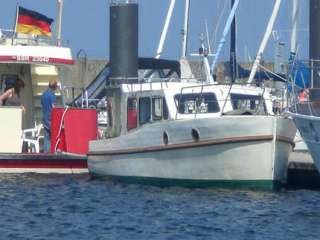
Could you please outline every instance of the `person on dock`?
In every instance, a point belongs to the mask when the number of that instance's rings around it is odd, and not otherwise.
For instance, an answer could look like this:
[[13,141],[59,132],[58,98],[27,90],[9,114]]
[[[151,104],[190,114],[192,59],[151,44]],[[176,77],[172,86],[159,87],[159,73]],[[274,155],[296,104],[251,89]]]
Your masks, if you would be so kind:
[[7,106],[21,106],[24,112],[25,110],[25,109],[23,105],[22,106],[21,98],[20,94],[22,89],[25,87],[25,84],[23,80],[19,78],[15,81],[15,82],[13,86],[11,85],[7,86],[3,94],[1,95],[0,96],[0,105]]
[[51,111],[54,106],[55,106],[56,102],[56,97],[54,93],[57,88],[57,81],[52,79],[49,83],[48,89],[42,94],[41,99],[43,117],[44,137],[44,146],[43,151],[47,153],[50,152],[50,148],[51,128]]

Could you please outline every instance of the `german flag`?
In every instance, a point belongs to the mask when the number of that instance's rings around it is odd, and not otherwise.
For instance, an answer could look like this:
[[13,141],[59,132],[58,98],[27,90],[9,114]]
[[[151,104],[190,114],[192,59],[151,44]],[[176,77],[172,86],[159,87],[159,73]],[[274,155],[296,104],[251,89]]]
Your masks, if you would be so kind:
[[29,10],[22,7],[18,7],[18,17],[17,21],[16,32],[24,33],[28,34],[41,35],[49,37],[51,37],[52,34],[50,25],[53,21],[53,19],[46,17],[46,16],[35,11]]

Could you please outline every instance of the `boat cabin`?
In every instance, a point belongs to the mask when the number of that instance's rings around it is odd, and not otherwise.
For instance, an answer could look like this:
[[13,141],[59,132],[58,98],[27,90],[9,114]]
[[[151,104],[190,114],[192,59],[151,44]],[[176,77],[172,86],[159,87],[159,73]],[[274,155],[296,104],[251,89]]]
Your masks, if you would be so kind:
[[[121,125],[121,135],[139,128],[146,124],[154,123],[159,121],[217,117],[223,115],[234,114],[259,114],[267,115],[272,114],[272,106],[270,90],[253,87],[239,85],[235,85],[231,88],[227,85],[217,85],[213,84],[205,85],[198,83],[170,82],[154,82],[152,83],[130,84],[121,84],[121,112],[119,122]],[[109,105],[108,118],[109,128],[113,124]]]

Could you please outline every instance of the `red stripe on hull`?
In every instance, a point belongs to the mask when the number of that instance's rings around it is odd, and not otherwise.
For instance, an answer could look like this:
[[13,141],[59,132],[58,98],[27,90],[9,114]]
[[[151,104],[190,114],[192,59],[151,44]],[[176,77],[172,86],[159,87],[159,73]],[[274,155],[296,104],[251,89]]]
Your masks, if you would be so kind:
[[[0,56],[0,62],[17,62],[40,63],[46,63],[59,64],[72,65],[76,62],[74,60],[70,59],[52,58],[40,57],[35,57],[29,56],[25,57],[21,57],[19,60],[17,56]],[[43,59],[45,58],[45,60],[41,61],[41,59]]]
[[77,162],[72,163],[68,162],[57,162],[45,161],[41,162],[37,161],[38,162],[28,161],[10,161],[6,162],[2,161],[0,163],[0,168],[53,168],[51,169],[60,168],[71,169],[75,168],[80,169],[87,169],[87,163]]
[[45,168],[50,168],[54,169],[58,168],[67,169],[75,169],[73,168],[82,169],[87,169],[87,161],[86,157],[77,157],[66,155],[42,154],[0,154],[0,168],[35,168],[33,169],[40,168],[38,169]]

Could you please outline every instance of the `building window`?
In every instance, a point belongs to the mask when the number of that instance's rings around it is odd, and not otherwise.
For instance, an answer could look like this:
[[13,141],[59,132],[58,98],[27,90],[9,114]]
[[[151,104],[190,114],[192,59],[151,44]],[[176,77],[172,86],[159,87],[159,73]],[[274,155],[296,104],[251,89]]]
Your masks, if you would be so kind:
[[129,98],[127,102],[127,128],[128,130],[133,129],[137,127],[137,99],[135,98]]
[[217,101],[216,95],[213,93],[193,93],[189,94],[178,94],[174,96],[175,102],[179,113],[182,114],[193,114],[198,113],[196,114],[209,113],[215,113],[220,111],[219,105]]
[[144,98],[139,98],[139,124],[142,125],[148,122],[150,122],[151,118],[151,103],[150,98],[146,97],[142,97]]

